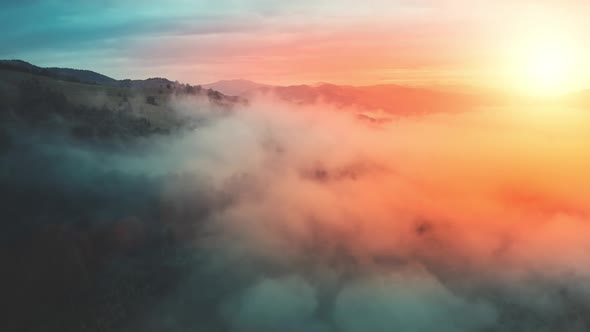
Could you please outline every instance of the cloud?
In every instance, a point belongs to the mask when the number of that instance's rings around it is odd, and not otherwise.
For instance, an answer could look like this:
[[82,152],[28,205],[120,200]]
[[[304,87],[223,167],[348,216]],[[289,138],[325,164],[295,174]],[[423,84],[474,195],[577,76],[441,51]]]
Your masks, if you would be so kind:
[[388,274],[371,277],[353,283],[342,290],[335,299],[334,310],[334,319],[340,330],[345,332],[376,331],[484,331],[489,329],[497,320],[495,309],[489,304],[480,302],[470,303],[452,293],[435,278],[422,269],[416,270],[405,270]]
[[[587,326],[589,270],[581,263],[588,259],[588,199],[590,155],[582,148],[588,140],[588,115],[580,110],[560,109],[561,113],[540,113],[525,106],[398,118],[376,124],[358,120],[355,110],[336,110],[324,105],[287,105],[271,100],[253,100],[250,105],[222,112],[194,99],[173,101],[174,112],[194,118],[196,129],[116,145],[94,146],[75,141],[60,132],[5,129],[10,143],[2,152],[2,198],[6,204],[4,226],[15,243],[24,243],[11,255],[42,270],[45,252],[81,275],[88,275],[90,288],[80,291],[94,306],[134,308],[113,327],[249,331],[300,330],[345,332],[438,329],[445,331],[583,330]],[[103,299],[101,289],[113,289],[115,304]],[[54,278],[44,279],[50,289],[61,290]],[[29,299],[29,292],[12,298]],[[38,240],[26,242],[32,232]],[[36,307],[29,303],[15,308]]]
[[234,302],[226,303],[223,308],[234,331],[298,331],[302,330],[319,332],[325,330],[320,323],[313,319],[318,306],[315,291],[307,282],[300,277],[294,276],[288,276],[278,279],[264,279],[246,289]]
[[[558,290],[564,287],[574,292],[580,285],[569,278],[572,274],[586,280],[589,271],[578,263],[586,259],[588,229],[583,184],[589,180],[584,171],[588,156],[575,147],[587,137],[581,130],[572,135],[570,124],[552,124],[513,116],[516,109],[412,117],[374,126],[357,121],[353,114],[333,112],[326,107],[292,109],[284,105],[261,102],[215,122],[189,140],[207,161],[197,158],[187,165],[187,171],[210,179],[211,190],[227,198],[227,204],[208,213],[194,239],[197,246],[214,253],[215,260],[245,276],[273,274],[298,276],[313,283],[321,308],[329,307],[315,318],[337,331],[438,329],[456,331],[527,329],[544,321],[554,327],[586,324],[581,316],[573,322],[563,321],[560,316],[578,305]],[[256,319],[272,324],[275,312],[261,309]],[[537,290],[544,289],[555,296],[550,307]],[[186,193],[171,191],[166,198],[177,203]],[[267,282],[254,282],[247,289],[255,295]],[[511,293],[515,288],[527,294],[521,302]],[[586,117],[583,113],[569,109],[572,117]],[[560,137],[559,142],[548,143],[544,137]],[[549,253],[546,248],[557,246],[560,253]],[[527,318],[522,321],[513,317],[515,311]],[[253,297],[272,306],[262,295]],[[307,325],[308,316],[296,320]],[[555,175],[551,179],[544,176],[548,171]]]
[[[6,58],[22,58],[40,65],[91,68],[116,77],[137,78],[155,76],[164,76],[192,83],[200,83],[225,78],[232,78],[239,67],[241,75],[253,79],[285,82],[326,80],[363,83],[376,82],[396,69],[419,66],[431,69],[462,61],[464,52],[451,49],[449,40],[458,40],[452,47],[462,47],[481,38],[472,34],[478,28],[464,29],[464,22],[447,22],[427,5],[420,6],[402,1],[393,3],[378,1],[368,6],[360,6],[353,2],[306,2],[291,4],[263,1],[219,1],[214,3],[202,1],[192,2],[177,0],[164,5],[157,1],[102,1],[98,2],[32,1],[17,6],[0,2],[0,28],[6,32],[0,39],[3,45],[0,56]],[[439,33],[454,36],[441,45]],[[335,53],[342,55],[337,61],[326,56]],[[431,57],[432,49],[437,50],[438,58]],[[284,68],[295,68],[287,74]]]

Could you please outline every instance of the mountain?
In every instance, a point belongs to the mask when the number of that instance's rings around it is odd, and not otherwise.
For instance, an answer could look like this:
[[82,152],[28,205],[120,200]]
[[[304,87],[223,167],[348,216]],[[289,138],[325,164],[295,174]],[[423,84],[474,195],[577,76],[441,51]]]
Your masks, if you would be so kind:
[[[209,88],[203,89],[199,86],[192,86],[188,84],[184,84],[164,78],[159,77],[142,80],[135,80],[129,79],[117,80],[102,74],[88,70],[65,68],[46,68],[37,66],[21,60],[0,60],[0,71],[16,73],[21,73],[39,78],[44,77],[55,80],[101,86],[103,89],[107,87],[129,89],[142,94],[151,94],[158,95],[160,99],[164,99],[171,94],[180,94],[203,95],[221,102],[225,102],[229,103],[238,102],[243,103],[245,100],[227,95],[215,89]],[[76,90],[80,87],[73,85],[68,85],[69,90]],[[88,86],[82,90],[89,91]],[[67,94],[72,91],[63,91]],[[0,82],[2,82],[3,77],[0,77]],[[20,77],[24,79],[32,77]]]
[[41,70],[42,68],[33,65],[27,62],[20,60],[0,60],[0,66],[3,68],[8,69],[12,69],[24,71],[32,71]]
[[77,79],[81,82],[88,83],[92,83],[102,85],[114,85],[118,84],[118,81],[112,78],[105,75],[101,74],[88,70],[82,70],[66,68],[47,68],[47,70],[55,74],[59,77],[72,77]]
[[282,87],[274,86],[266,86],[251,90],[243,95],[247,98],[255,98],[261,95],[270,95],[288,102],[303,105],[308,105],[322,103],[338,108],[352,108],[369,111],[381,111],[392,114],[403,115],[464,110],[474,106],[487,105],[493,102],[494,98],[485,94],[444,91],[435,89],[411,87],[391,84],[366,86],[351,86],[322,83],[317,85],[298,85]]
[[247,80],[241,79],[236,79],[234,80],[223,80],[208,84],[201,85],[203,88],[216,90],[226,95],[235,96],[240,96],[252,90],[258,89],[266,87],[270,87],[270,85],[263,84]]
[[0,60],[0,69],[26,73],[53,78],[59,80],[73,82],[106,86],[120,86],[129,88],[150,89],[170,89],[173,87],[182,87],[185,85],[163,78],[150,78],[143,80],[130,80],[132,79],[117,80],[102,74],[88,70],[52,67],[46,68],[37,66],[21,60]]
[[114,85],[118,84],[118,81],[110,77],[88,70],[82,70],[66,68],[45,68],[37,66],[21,60],[0,60],[0,69],[24,72],[37,75],[49,77],[61,80],[91,84],[110,85]]
[[[237,105],[247,103],[243,98],[227,96],[217,91],[171,81],[164,78],[155,78],[144,80],[126,80],[118,81],[101,74],[86,70],[51,68],[44,68],[19,60],[0,60],[0,123],[8,127],[33,125],[44,130],[51,130],[65,132],[70,136],[80,140],[104,143],[116,140],[128,141],[138,137],[170,133],[177,130],[191,128],[194,124],[194,120],[174,111],[173,103],[175,98],[197,96],[201,102],[206,103],[214,110],[226,111]],[[2,143],[2,134],[3,126],[0,126],[0,150]]]
[[142,89],[170,89],[173,87],[180,87],[183,85],[177,82],[173,82],[165,78],[161,78],[150,78],[143,80],[135,80],[127,79],[119,81],[120,86],[139,88]]

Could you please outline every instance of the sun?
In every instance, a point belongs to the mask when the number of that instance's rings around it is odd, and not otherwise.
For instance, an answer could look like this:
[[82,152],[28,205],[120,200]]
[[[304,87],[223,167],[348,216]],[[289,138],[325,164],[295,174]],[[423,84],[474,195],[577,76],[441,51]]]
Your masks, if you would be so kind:
[[563,94],[574,89],[581,74],[576,69],[580,67],[581,42],[575,38],[576,34],[572,30],[568,29],[566,23],[558,23],[555,17],[537,16],[533,19],[527,20],[519,27],[514,32],[506,46],[508,57],[508,74],[509,86],[516,90],[532,95],[553,96]]
[[577,55],[575,45],[566,34],[561,34],[557,31],[543,31],[530,34],[519,40],[513,47],[512,63],[510,71],[512,72],[512,78],[518,89],[522,90],[528,94],[550,96],[562,94],[572,89],[576,75],[575,69]]
[[571,84],[573,74],[574,52],[559,40],[545,40],[535,45],[531,45],[522,56],[521,63],[521,67],[524,83],[528,89],[539,94],[558,94],[567,90]]

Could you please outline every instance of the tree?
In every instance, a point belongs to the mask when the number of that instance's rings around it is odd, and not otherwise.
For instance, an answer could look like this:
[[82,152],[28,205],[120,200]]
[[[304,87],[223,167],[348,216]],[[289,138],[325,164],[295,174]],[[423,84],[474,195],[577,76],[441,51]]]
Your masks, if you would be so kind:
[[156,101],[156,97],[154,96],[146,96],[146,103],[153,105],[158,105]]

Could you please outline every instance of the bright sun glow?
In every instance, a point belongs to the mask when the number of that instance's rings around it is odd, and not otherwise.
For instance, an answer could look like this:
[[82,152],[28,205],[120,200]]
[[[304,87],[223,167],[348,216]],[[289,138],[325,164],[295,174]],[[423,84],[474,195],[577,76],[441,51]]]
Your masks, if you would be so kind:
[[574,52],[561,40],[555,38],[536,41],[526,46],[519,60],[520,71],[520,75],[523,75],[522,79],[526,89],[533,93],[548,95],[558,94],[566,91],[571,87],[573,78]]
[[563,50],[556,46],[546,46],[534,51],[534,54],[531,54],[530,71],[530,75],[536,84],[546,87],[558,87],[564,83],[567,79],[571,62],[571,57]]
[[520,26],[516,27],[507,47],[509,54],[509,85],[518,90],[531,95],[552,96],[566,93],[576,89],[581,75],[576,68],[580,68],[581,43],[575,39],[575,30],[569,29],[567,24],[562,21],[556,21],[555,17],[549,18],[545,15],[535,15],[522,22]]

